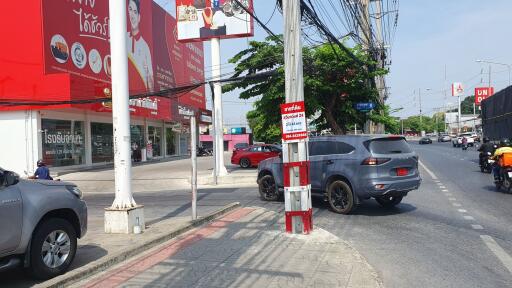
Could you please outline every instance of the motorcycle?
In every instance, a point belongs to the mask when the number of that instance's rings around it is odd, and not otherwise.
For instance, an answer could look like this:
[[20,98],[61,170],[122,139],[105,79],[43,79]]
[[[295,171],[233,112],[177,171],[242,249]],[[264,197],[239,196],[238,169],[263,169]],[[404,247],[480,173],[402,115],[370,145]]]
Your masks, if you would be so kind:
[[487,152],[485,156],[484,154],[480,162],[480,169],[482,173],[491,173],[494,165],[495,161],[491,159],[492,154],[491,152]]
[[511,193],[512,191],[512,168],[511,166],[507,166],[505,167],[501,167],[499,175],[495,182],[496,189],[499,191],[503,188],[507,193]]
[[209,148],[205,148],[201,146],[197,146],[197,156],[212,156],[213,154],[213,150]]

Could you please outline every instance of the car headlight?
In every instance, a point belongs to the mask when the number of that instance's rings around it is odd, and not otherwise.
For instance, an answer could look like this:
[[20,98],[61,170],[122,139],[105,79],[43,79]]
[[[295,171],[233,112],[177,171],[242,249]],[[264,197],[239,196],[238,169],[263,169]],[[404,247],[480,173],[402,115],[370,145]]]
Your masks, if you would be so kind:
[[76,186],[66,186],[67,190],[73,194],[80,199],[82,199],[83,194],[81,190]]

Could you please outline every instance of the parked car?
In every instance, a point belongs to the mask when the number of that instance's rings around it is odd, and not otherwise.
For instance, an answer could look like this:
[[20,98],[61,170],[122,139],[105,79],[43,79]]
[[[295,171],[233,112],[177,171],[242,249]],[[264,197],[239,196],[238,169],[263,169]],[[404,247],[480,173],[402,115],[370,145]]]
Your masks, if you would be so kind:
[[449,142],[451,141],[451,137],[447,134],[441,134],[440,136],[439,134],[438,141],[439,142]]
[[18,266],[22,266],[28,269],[35,278],[42,279],[48,279],[63,273],[67,270],[74,258],[77,247],[77,239],[83,237],[87,230],[87,205],[82,199],[82,193],[74,184],[66,182],[45,180],[23,180],[15,173],[0,168],[0,272]]
[[462,138],[464,138],[464,136],[467,140],[467,145],[471,147],[474,146],[475,141],[476,140],[472,137],[473,133],[469,132],[465,133],[461,133],[458,137],[454,137],[452,140],[452,143],[453,147],[461,147],[462,143]]
[[[323,197],[333,211],[342,214],[347,214],[354,210],[362,200],[373,198],[384,207],[392,207],[400,203],[404,197],[412,190],[418,189],[421,181],[418,168],[418,156],[411,148],[403,136],[353,135],[343,136],[324,136],[310,139],[309,145],[310,157],[310,176],[312,195]],[[281,157],[276,157],[262,161],[259,166],[257,180],[260,195],[263,200],[272,201],[280,199],[283,194],[283,166]]]
[[424,137],[419,140],[419,144],[432,144],[432,140],[431,139],[427,137]]
[[236,150],[240,150],[248,148],[250,145],[247,143],[236,143],[234,146],[234,150],[233,148],[234,152]]
[[264,145],[254,145],[244,149],[238,150],[234,150],[231,159],[231,164],[239,165],[243,168],[256,167],[262,161],[266,159],[278,156],[281,152],[280,147],[275,145],[266,144]]

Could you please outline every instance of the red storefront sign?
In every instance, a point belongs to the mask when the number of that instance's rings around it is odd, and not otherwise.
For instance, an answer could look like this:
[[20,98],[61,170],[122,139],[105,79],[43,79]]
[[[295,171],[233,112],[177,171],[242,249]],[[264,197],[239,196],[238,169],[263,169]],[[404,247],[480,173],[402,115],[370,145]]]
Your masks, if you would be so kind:
[[[5,71],[0,71],[0,79],[7,79],[0,90],[0,97],[30,102],[45,102],[82,100],[108,97],[111,93],[110,74],[110,52],[108,18],[108,1],[90,0],[45,0],[45,1],[27,1],[25,24],[29,26],[35,25],[43,32],[41,37],[28,38],[20,35],[21,28],[14,33],[3,32],[0,34],[9,38],[22,47],[21,52],[24,59],[31,59],[35,64],[27,65],[18,60],[19,57],[2,48],[2,57],[13,58],[4,65]],[[153,92],[204,81],[204,64],[202,43],[181,44],[176,41],[176,20],[151,0],[141,0],[138,8],[135,1],[127,1],[128,35],[130,94],[151,96]],[[197,109],[205,109],[205,95],[204,86],[186,93],[164,97],[149,97],[131,100],[131,115],[168,120],[173,120],[171,113],[171,102],[175,101]],[[54,106],[26,106],[0,107],[3,110],[57,108],[75,107],[97,111],[111,112],[111,102],[90,104],[78,104]],[[17,27],[17,19],[22,19],[14,13],[13,17],[6,15],[10,9],[4,9],[2,14],[5,21]],[[31,93],[25,92],[29,86]]]
[[282,123],[282,140],[285,142],[292,142],[297,141],[308,138],[306,118],[305,115],[305,106],[303,101],[298,102],[288,103],[281,105]]
[[475,89],[475,104],[477,105],[481,105],[481,102],[494,94],[494,88],[492,87],[478,87],[476,88]]

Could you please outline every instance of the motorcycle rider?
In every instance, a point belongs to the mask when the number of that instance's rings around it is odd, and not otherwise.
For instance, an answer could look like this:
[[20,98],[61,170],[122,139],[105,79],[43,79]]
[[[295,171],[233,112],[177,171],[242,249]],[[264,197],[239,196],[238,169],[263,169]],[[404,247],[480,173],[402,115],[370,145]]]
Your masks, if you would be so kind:
[[501,168],[498,162],[499,159],[502,154],[507,153],[512,153],[512,149],[510,146],[510,141],[506,138],[504,138],[500,140],[500,148],[499,148],[494,152],[493,159],[496,160],[495,165],[493,169],[493,173],[494,177],[495,180],[499,180],[500,176]]
[[34,175],[30,176],[29,179],[50,180],[54,180],[53,179],[50,175],[50,171],[45,162],[41,159],[37,161],[37,167],[38,167],[35,172]]
[[479,153],[480,151],[479,157],[479,161],[480,165],[483,165],[483,162],[488,153],[491,153],[492,156],[494,152],[494,146],[491,142],[490,144],[490,140],[488,137],[484,137],[483,139],[483,143],[478,149]]

